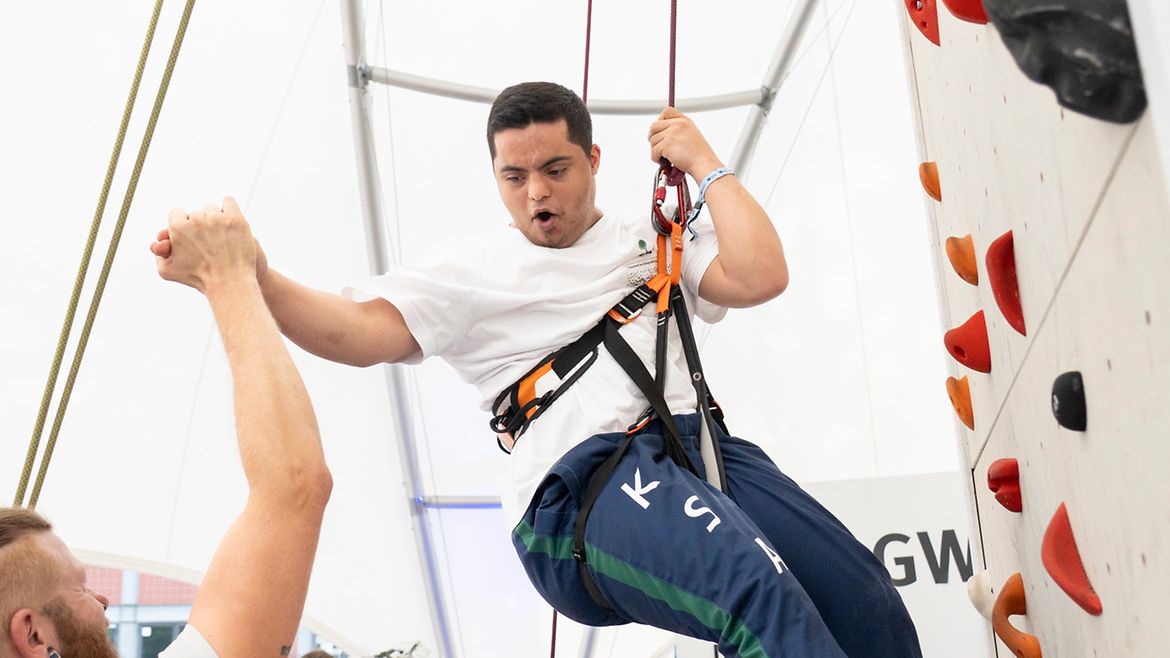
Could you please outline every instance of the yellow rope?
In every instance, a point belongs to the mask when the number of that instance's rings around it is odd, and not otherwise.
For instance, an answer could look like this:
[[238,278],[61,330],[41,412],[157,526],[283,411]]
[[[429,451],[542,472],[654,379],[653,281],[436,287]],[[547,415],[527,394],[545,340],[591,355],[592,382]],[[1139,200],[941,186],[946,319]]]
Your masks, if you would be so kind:
[[92,254],[132,113],[162,6],[162,0],[156,1],[147,32],[108,166],[106,175],[79,268],[45,389],[14,501],[17,506],[22,504],[30,477],[53,392],[57,379]]
[[[72,391],[104,291],[145,160],[177,60],[194,5],[194,0],[188,0],[185,6],[125,195],[118,218],[65,384],[29,501],[29,508],[35,508],[43,485]],[[22,504],[36,453],[38,449],[48,407],[76,310],[78,298],[84,281],[96,234],[103,212],[116,165],[161,8],[162,0],[157,0],[132,87],[94,222],[70,303],[32,439],[17,494],[15,504]]]

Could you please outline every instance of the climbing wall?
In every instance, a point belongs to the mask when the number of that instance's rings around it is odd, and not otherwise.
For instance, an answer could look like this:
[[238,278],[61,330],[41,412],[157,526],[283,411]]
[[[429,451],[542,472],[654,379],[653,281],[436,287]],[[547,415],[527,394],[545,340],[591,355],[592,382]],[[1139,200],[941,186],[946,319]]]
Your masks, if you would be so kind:
[[[972,472],[973,512],[977,517],[986,572],[971,580],[972,603],[994,621],[998,655],[1045,656],[1161,656],[1170,651],[1170,557],[1165,549],[1170,542],[1170,290],[1170,209],[1149,110],[1135,123],[1118,126],[1061,109],[1049,89],[1025,79],[991,25],[971,21],[977,1],[896,0],[901,4],[909,74],[916,101],[921,159],[923,187],[931,218],[944,333],[937,346],[953,355],[952,381],[939,383],[940,395],[929,404],[954,404],[962,451]],[[1018,573],[1019,590],[1006,585]]]

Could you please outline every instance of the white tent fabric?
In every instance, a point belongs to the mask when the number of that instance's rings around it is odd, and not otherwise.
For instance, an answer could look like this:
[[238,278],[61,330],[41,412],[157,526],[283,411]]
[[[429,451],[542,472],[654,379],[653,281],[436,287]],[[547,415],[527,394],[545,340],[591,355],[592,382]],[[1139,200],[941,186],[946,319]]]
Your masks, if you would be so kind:
[[[228,194],[239,198],[275,268],[312,286],[333,291],[366,273],[365,245],[359,213],[337,5],[331,2],[204,2],[194,15],[39,506],[78,549],[199,572],[246,491],[235,450],[226,364],[205,304],[196,293],[158,280],[146,246],[172,206],[194,208]],[[781,298],[699,331],[707,373],[736,433],[757,441],[798,481],[813,481],[956,470],[954,423],[942,384],[945,368],[900,37],[900,3],[823,0],[777,100],[745,183],[767,205],[787,248],[793,283]],[[13,492],[151,3],[72,3],[11,3],[0,9],[0,182],[7,218],[0,244],[0,493]],[[381,372],[329,364],[293,349],[318,411],[335,483],[306,614],[351,653],[365,655],[416,640],[435,647]],[[398,70],[495,89],[526,79],[550,79],[580,87],[585,3],[494,2],[366,3],[368,61]],[[507,220],[494,189],[483,134],[486,106],[377,87],[374,119],[392,252],[404,263],[440,252],[447,240]],[[459,656],[528,656],[547,650],[548,613],[515,563],[498,510],[432,510],[453,641]],[[502,462],[473,393],[441,362],[427,362],[409,374],[426,494],[494,496]],[[729,3],[680,3],[678,95],[699,96],[758,88],[791,4],[746,0]],[[595,7],[590,95],[595,98],[665,98],[668,3],[598,2]],[[605,208],[645,206],[652,171],[645,140],[649,117],[598,117],[594,136],[602,148],[599,203]],[[166,7],[103,231],[108,237],[181,4]],[[740,108],[694,115],[716,149],[727,158],[747,112]],[[660,635],[607,635],[619,655],[646,656]],[[567,624],[562,644],[570,648],[581,630]]]

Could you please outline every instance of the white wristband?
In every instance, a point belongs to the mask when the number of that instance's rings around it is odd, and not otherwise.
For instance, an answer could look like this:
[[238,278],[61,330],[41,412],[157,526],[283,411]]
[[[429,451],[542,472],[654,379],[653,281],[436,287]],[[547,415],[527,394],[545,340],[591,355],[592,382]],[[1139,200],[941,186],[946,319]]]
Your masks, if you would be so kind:
[[708,187],[717,180],[727,175],[734,175],[735,173],[731,168],[725,167],[719,167],[710,173],[701,181],[696,202],[693,204],[692,211],[688,219],[688,223],[694,221],[698,216],[705,202],[705,197]]
[[707,175],[700,184],[698,198],[698,204],[704,203],[706,191],[711,184],[720,178],[727,175],[734,175],[734,171],[727,167],[719,167]]

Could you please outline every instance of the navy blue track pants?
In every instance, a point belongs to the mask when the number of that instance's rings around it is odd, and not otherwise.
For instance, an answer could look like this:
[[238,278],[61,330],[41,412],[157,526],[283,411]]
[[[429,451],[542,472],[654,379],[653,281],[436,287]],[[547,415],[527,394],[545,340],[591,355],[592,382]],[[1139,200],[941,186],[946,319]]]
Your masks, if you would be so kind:
[[[580,623],[599,626],[636,622],[715,642],[726,658],[829,657],[920,658],[916,631],[886,569],[836,518],[780,471],[757,446],[735,437],[719,436],[731,498],[667,459],[657,420],[639,433],[602,491],[588,519],[584,541],[588,567],[613,611],[609,612],[595,604],[586,591],[571,552],[576,514],[592,473],[625,437],[622,433],[595,435],[573,448],[550,471],[513,535],[513,543],[534,586],[555,609]],[[699,415],[675,416],[689,459],[702,470],[698,447]]]

